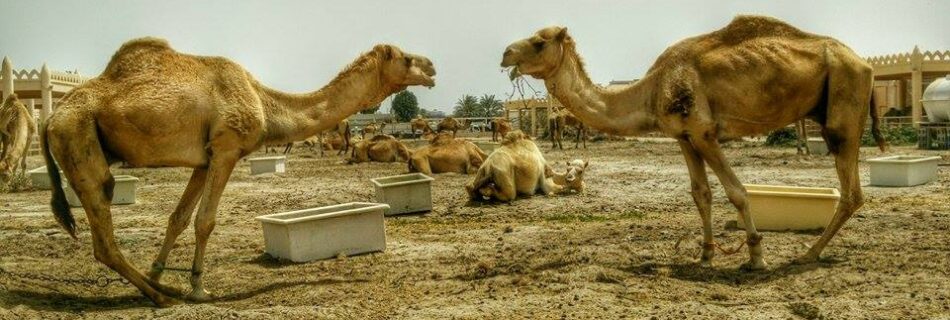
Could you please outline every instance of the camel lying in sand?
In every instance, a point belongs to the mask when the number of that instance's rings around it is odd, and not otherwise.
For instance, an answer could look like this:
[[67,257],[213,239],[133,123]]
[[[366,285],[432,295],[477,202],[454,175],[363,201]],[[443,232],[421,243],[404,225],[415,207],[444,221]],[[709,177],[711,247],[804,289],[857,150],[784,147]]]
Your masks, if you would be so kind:
[[465,174],[475,173],[477,169],[482,165],[487,156],[483,151],[470,141],[454,138],[447,132],[443,132],[433,139],[430,144],[419,148],[413,151],[408,164],[409,172],[420,172],[426,174],[455,172]]
[[410,153],[408,148],[394,137],[390,135],[380,134],[372,138],[353,142],[352,145],[353,149],[348,163],[375,162],[401,162],[408,161],[410,157]]
[[506,202],[514,200],[518,194],[527,195],[542,194],[549,195],[562,190],[545,174],[551,172],[542,154],[535,143],[528,138],[523,132],[517,130],[509,133],[501,143],[501,146],[491,153],[476,173],[472,182],[465,186],[471,200],[476,201],[488,199],[495,199]]
[[16,94],[10,94],[0,107],[0,184],[6,184],[18,168],[24,175],[26,170],[26,160],[33,136],[36,131],[36,126],[32,114],[24,104],[18,99]]
[[583,193],[586,186],[583,179],[584,173],[590,161],[576,159],[566,163],[567,167],[566,171],[564,173],[555,171],[549,165],[545,174],[552,179],[554,183],[564,188],[560,191],[567,192],[575,191],[579,193]]
[[368,134],[374,136],[382,133],[384,128],[385,128],[386,124],[385,122],[380,123],[372,122],[361,129],[361,137],[365,139]]

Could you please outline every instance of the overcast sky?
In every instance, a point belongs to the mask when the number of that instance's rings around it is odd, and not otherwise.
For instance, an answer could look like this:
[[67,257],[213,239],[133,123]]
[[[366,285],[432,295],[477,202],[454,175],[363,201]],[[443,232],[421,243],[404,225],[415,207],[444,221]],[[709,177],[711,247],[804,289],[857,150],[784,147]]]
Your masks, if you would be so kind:
[[[448,111],[462,94],[493,94],[504,100],[512,87],[498,65],[505,45],[550,24],[568,26],[595,82],[605,83],[613,79],[639,78],[665,48],[680,39],[723,27],[737,14],[763,14],[780,18],[806,31],[829,35],[844,42],[862,56],[907,52],[917,45],[926,50],[950,50],[950,0],[894,1],[728,1],[706,0],[680,1],[601,1],[517,0],[319,1],[94,1],[0,0],[0,55],[10,56],[16,69],[37,68],[46,61],[53,70],[78,70],[86,76],[98,75],[116,49],[127,39],[144,36],[166,37],[176,50],[195,54],[225,56],[242,65],[263,82],[275,88],[297,92],[314,90],[325,84],[360,53],[379,43],[389,43],[432,58],[438,72],[436,88],[413,88],[422,107]],[[389,99],[382,109],[389,109]]]

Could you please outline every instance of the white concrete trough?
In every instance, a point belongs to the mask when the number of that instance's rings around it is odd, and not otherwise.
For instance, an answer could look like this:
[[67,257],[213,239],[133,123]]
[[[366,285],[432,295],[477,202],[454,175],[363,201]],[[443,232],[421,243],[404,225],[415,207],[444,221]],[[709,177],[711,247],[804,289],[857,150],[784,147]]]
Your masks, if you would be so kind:
[[490,154],[501,145],[497,142],[483,141],[473,141],[473,143],[485,152],[485,153]]
[[[47,169],[46,165],[38,168],[28,171],[31,181],[33,188],[37,189],[46,190],[50,190],[52,187],[51,182],[49,178]],[[62,171],[61,174],[62,177]]]
[[248,159],[250,162],[251,175],[270,173],[284,173],[286,165],[286,156],[272,156],[270,157],[261,157]]
[[828,148],[826,142],[821,138],[808,138],[806,142],[809,150],[810,154],[817,155],[821,155],[823,156],[828,154]]
[[[840,197],[839,191],[834,188],[820,188],[785,186],[757,185],[745,185],[747,192],[750,211],[757,230],[770,230],[774,231],[793,230],[812,230],[824,228],[830,223],[834,215],[837,203]],[[744,219],[740,216],[737,220],[739,228],[744,228]]]
[[431,189],[431,182],[433,178],[421,173],[413,173],[409,174],[399,175],[371,179],[376,191],[376,202],[383,203],[390,205],[385,215],[395,215],[409,213],[428,211],[432,210]]
[[[125,175],[114,176],[115,183],[113,191],[112,204],[115,205],[119,205],[134,204],[136,201],[135,195],[136,191],[136,185],[139,179],[133,176]],[[64,180],[63,188],[68,202],[71,207],[80,207],[82,206],[80,201],[74,190],[72,190],[68,183]]]
[[336,257],[342,254],[348,256],[384,250],[386,245],[384,218],[383,212],[390,207],[384,204],[357,202],[260,216],[255,218],[262,223],[266,252],[274,257],[286,259],[296,262],[305,262]]
[[917,156],[900,155],[884,157],[866,160],[870,165],[870,184],[876,186],[886,186],[907,187],[925,184],[936,179],[938,163],[942,158],[938,156]]

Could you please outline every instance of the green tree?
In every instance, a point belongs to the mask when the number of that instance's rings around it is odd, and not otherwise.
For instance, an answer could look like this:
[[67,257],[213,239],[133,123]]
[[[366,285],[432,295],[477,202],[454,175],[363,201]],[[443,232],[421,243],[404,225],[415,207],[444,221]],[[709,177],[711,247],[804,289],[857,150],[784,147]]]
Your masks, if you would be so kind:
[[479,103],[478,99],[474,96],[469,95],[465,95],[457,101],[452,114],[456,117],[477,117],[479,112]]
[[406,90],[404,90],[396,94],[392,101],[392,111],[397,120],[401,122],[405,122],[409,121],[416,116],[419,112],[418,102],[416,96],[412,93]]
[[495,117],[503,115],[504,108],[503,104],[500,100],[496,99],[494,95],[485,94],[479,98],[478,105],[478,116],[483,117]]
[[362,114],[372,114],[376,113],[379,109],[381,105],[375,105],[377,106],[366,109],[360,111],[359,113]]

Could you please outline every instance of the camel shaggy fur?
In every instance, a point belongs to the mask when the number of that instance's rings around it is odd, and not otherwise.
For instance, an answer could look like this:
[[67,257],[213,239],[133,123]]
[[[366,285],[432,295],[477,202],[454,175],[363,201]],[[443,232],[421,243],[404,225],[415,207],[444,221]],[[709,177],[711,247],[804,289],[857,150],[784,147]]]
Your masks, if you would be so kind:
[[351,164],[355,163],[370,162],[404,162],[410,160],[410,153],[408,148],[394,137],[390,135],[381,134],[369,139],[363,140],[353,143],[352,153],[350,158],[347,162]]
[[878,129],[878,116],[871,100],[872,68],[867,62],[842,43],[832,38],[808,33],[773,18],[757,16],[738,16],[724,28],[710,33],[685,39],[668,48],[639,81],[623,86],[601,87],[591,81],[577,52],[574,41],[563,26],[544,28],[528,38],[514,42],[503,52],[502,67],[512,67],[511,77],[526,74],[544,81],[548,91],[585,124],[609,134],[630,136],[646,131],[660,131],[676,139],[684,155],[692,183],[692,194],[702,220],[704,243],[700,264],[709,266],[716,246],[713,240],[711,213],[711,194],[705,168],[707,163],[719,178],[731,203],[737,208],[745,226],[750,258],[745,267],[764,270],[767,266],[762,254],[762,240],[749,213],[746,189],[730,167],[719,145],[720,141],[760,134],[781,128],[802,118],[809,118],[822,126],[822,134],[835,157],[841,196],[834,217],[820,238],[798,262],[813,263],[834,235],[864,202],[858,171],[858,153],[865,122],[870,111],[872,123],[871,132],[883,151],[885,144]]
[[518,195],[531,195],[540,194],[549,195],[559,191],[561,187],[557,186],[547,175],[551,170],[536,144],[521,131],[517,130],[509,133],[501,143],[501,146],[489,155],[479,169],[471,182],[465,186],[471,200],[476,201],[491,199],[507,202],[514,200]]
[[[42,130],[44,155],[53,187],[51,204],[57,220],[70,235],[76,237],[76,225],[66,200],[57,166],[61,166],[71,188],[76,192],[88,219],[95,258],[117,272],[159,306],[176,303],[180,292],[159,282],[167,258],[177,238],[186,227],[195,208],[195,250],[191,273],[191,292],[182,298],[194,301],[205,301],[211,298],[202,284],[205,250],[215,223],[215,216],[221,195],[236,163],[243,157],[265,145],[277,145],[301,140],[332,128],[348,116],[378,103],[388,96],[413,85],[434,86],[435,69],[427,58],[407,53],[392,45],[378,45],[360,56],[321,90],[302,94],[284,93],[265,86],[239,65],[225,58],[192,55],[176,52],[164,39],[142,38],[127,42],[114,54],[101,75],[82,84],[64,96]],[[108,165],[122,161],[130,167],[190,167],[194,170],[177,207],[170,217],[163,245],[147,277],[134,268],[119,249],[114,235],[110,204],[114,181]]]
[[6,184],[19,168],[21,174],[25,174],[26,170],[26,160],[33,137],[36,132],[36,127],[32,112],[20,101],[15,93],[11,93],[0,107],[0,184]]
[[412,151],[408,165],[409,172],[420,172],[426,174],[455,172],[454,173],[470,174],[474,173],[482,164],[487,156],[480,148],[473,143],[466,140],[453,138],[446,132],[438,134],[429,145],[424,146]]

